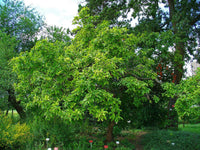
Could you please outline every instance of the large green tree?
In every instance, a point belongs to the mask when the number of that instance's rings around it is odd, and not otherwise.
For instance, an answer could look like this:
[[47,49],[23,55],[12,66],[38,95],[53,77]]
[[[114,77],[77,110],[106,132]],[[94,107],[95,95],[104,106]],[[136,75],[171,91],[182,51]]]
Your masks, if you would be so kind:
[[17,47],[16,51],[23,51],[30,50],[34,45],[36,41],[39,32],[43,26],[44,24],[43,17],[33,8],[29,6],[25,6],[24,2],[21,0],[2,0],[0,3],[0,30],[2,30],[9,35],[14,36],[19,41]]
[[34,113],[39,113],[39,116],[43,116],[47,119],[57,116],[69,122],[81,119],[88,113],[94,118],[100,121],[104,121],[108,123],[108,129],[105,141],[110,142],[113,138],[112,133],[115,123],[122,119],[121,112],[123,107],[120,106],[125,103],[123,95],[127,95],[127,99],[133,103],[130,104],[137,106],[148,100],[153,100],[149,95],[153,82],[156,78],[156,73],[152,72],[151,68],[154,63],[152,59],[148,58],[146,50],[137,49],[138,38],[132,34],[127,34],[127,29],[118,27],[110,28],[110,24],[106,21],[96,26],[96,20],[99,16],[89,16],[89,8],[83,8],[73,22],[79,26],[75,30],[76,35],[71,44],[63,49],[62,42],[51,43],[45,40],[38,42],[34,48],[29,52],[22,53],[17,57],[12,60],[13,68],[18,77],[18,81],[15,87],[18,94],[18,99],[29,109]]

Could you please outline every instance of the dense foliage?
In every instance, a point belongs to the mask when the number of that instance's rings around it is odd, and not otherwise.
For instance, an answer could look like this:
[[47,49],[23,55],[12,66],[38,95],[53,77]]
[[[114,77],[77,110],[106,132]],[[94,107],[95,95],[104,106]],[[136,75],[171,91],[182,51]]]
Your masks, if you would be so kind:
[[[0,5],[0,109],[5,110],[12,108],[16,109],[22,119],[28,116],[27,122],[31,125],[30,131],[35,135],[28,138],[30,148],[34,147],[34,142],[38,142],[38,149],[47,147],[49,142],[45,143],[45,138],[50,137],[51,146],[61,145],[65,147],[74,148],[80,147],[89,148],[88,139],[92,137],[99,139],[93,144],[98,148],[110,141],[109,146],[116,148],[116,144],[112,142],[114,136],[120,135],[122,130],[131,127],[142,128],[148,127],[160,128],[177,125],[178,114],[180,119],[184,120],[194,119],[199,121],[200,115],[200,88],[200,70],[192,77],[182,80],[185,71],[183,67],[185,63],[191,56],[198,59],[199,47],[199,1],[179,1],[171,0],[163,1],[141,0],[137,1],[115,0],[86,0],[87,7],[80,6],[79,15],[75,17],[73,22],[78,27],[70,32],[75,36],[72,40],[68,35],[69,31],[64,28],[55,26],[46,26],[39,41],[37,41],[37,35],[43,25],[42,17],[35,10],[25,6],[22,0],[2,0]],[[24,124],[14,124],[6,117],[1,117],[2,121],[0,147],[5,149],[10,148],[18,148],[26,142],[23,138],[29,137],[29,128]],[[143,139],[148,141],[144,147],[148,149],[154,147],[159,138],[161,145],[168,148],[180,148],[184,142],[186,148],[194,149],[199,146],[194,139],[195,147],[188,145],[186,136],[190,138],[199,136],[186,133],[160,131],[162,132],[149,134]],[[133,19],[138,20],[138,24],[132,28],[127,16],[130,12]],[[129,142],[125,141],[120,148],[134,148]],[[172,144],[171,140],[176,141],[176,145]],[[106,139],[101,136],[106,135]]]

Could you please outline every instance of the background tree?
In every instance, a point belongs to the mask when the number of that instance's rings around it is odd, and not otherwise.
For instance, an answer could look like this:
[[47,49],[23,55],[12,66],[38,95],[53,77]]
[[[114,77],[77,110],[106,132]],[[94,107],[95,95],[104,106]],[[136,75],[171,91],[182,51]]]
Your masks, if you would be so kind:
[[[43,18],[39,15],[37,11],[30,7],[26,7],[23,1],[17,0],[4,0],[0,2],[0,19],[1,43],[2,47],[1,48],[1,65],[2,69],[1,72],[2,76],[1,81],[1,92],[3,96],[1,97],[5,100],[4,102],[9,104],[12,108],[16,109],[22,119],[26,116],[23,109],[20,104],[20,101],[16,102],[15,92],[13,86],[13,85],[16,80],[15,81],[15,76],[11,71],[11,69],[8,64],[9,64],[9,59],[17,55],[20,51],[24,51],[29,50],[33,47],[37,39],[38,38],[36,38],[40,30],[44,23]],[[7,34],[8,36],[4,35]],[[7,41],[8,43],[4,42]]]
[[[197,1],[181,1],[169,0],[164,3],[163,3],[168,9],[167,13],[169,14],[169,28],[173,33],[175,38],[174,43],[174,48],[172,65],[174,66],[174,78],[173,82],[176,84],[179,84],[184,74],[184,70],[183,67],[187,59],[189,54],[194,56],[196,50],[196,46],[199,33],[198,24],[200,23],[199,19],[200,15],[199,16],[200,8],[200,3]],[[150,3],[145,4],[151,9],[147,9],[144,11],[147,15],[145,16],[150,17],[159,12],[157,8],[159,7],[159,1],[153,5]],[[176,115],[169,115],[171,121],[170,126],[175,126],[177,127]],[[169,100],[169,110],[174,108],[172,106],[176,103],[176,98],[174,98]],[[133,7],[137,7],[137,3],[136,3],[132,1]],[[152,9],[153,8],[151,7],[155,8],[157,9]],[[151,10],[153,11],[148,11]],[[153,14],[151,13],[154,12]]]
[[21,0],[2,0],[0,3],[0,30],[3,30],[5,33],[14,37],[19,41],[17,46],[17,51],[23,51],[30,50],[34,45],[37,40],[37,37],[39,32],[43,26],[44,24],[43,18],[35,9],[30,7],[31,6],[25,6],[24,2]]
[[56,116],[69,122],[81,119],[83,119],[86,113],[88,113],[99,121],[105,121],[108,125],[108,129],[105,141],[110,142],[113,138],[112,134],[114,125],[121,119],[121,111],[125,111],[120,109],[121,104],[124,103],[122,95],[126,94],[130,101],[132,101],[132,105],[138,106],[143,102],[149,100],[148,95],[155,79],[157,74],[151,71],[151,67],[154,63],[152,59],[147,58],[145,50],[138,50],[135,46],[137,42],[137,37],[131,34],[127,35],[127,29],[115,27],[110,29],[110,25],[107,21],[103,22],[97,26],[94,23],[98,16],[93,17],[88,14],[89,8],[84,8],[80,11],[79,16],[75,17],[74,23],[79,25],[77,34],[73,40],[71,45],[67,47],[63,50],[62,46],[62,42],[51,43],[45,40],[38,42],[34,48],[29,52],[21,53],[21,55],[12,60],[13,68],[18,77],[19,82],[15,85],[18,95],[18,99],[22,100],[27,109],[31,109],[35,113],[48,119]]
[[[4,105],[9,105],[6,109],[12,108],[12,107],[16,109],[16,110],[22,119],[23,118],[25,117],[25,113],[19,101],[17,102],[15,97],[15,93],[13,85],[16,81],[16,77],[14,73],[12,72],[12,68],[9,64],[10,60],[17,54],[14,51],[15,48],[17,44],[17,42],[15,38],[8,35],[4,33],[0,30],[0,70],[0,77],[1,75],[0,82],[1,99],[1,103],[3,100]],[[4,100],[7,98],[9,100]],[[5,110],[5,108],[2,109]]]

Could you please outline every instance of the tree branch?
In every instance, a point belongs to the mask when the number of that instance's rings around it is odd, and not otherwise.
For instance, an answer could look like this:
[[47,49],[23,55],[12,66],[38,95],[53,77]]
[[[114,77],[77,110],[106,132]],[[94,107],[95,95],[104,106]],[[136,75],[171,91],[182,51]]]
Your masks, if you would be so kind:
[[[143,78],[139,77],[136,75],[129,72],[128,71],[126,75],[130,75],[140,80],[154,80],[151,78]],[[162,84],[162,81],[159,81],[156,77],[155,81],[159,84]]]
[[128,71],[126,75],[130,75],[140,80],[152,80],[152,78],[143,78],[139,77],[136,75],[129,72]]

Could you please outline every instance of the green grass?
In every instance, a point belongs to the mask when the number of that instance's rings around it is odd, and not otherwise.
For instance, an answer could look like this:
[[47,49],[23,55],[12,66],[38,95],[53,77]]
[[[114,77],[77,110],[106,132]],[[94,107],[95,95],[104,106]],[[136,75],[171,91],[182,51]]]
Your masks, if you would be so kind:
[[189,132],[196,133],[200,134],[200,124],[185,124],[183,128],[183,125],[181,125],[183,124],[179,125],[179,130],[181,131],[185,131]]
[[[200,134],[187,131],[178,131],[160,130],[156,130],[158,131],[153,131],[147,134],[142,137],[142,145],[144,146],[144,150],[199,150],[200,148]],[[193,129],[192,131],[194,131]]]
[[13,123],[15,123],[19,122],[20,118],[20,117],[16,110],[11,111],[13,110],[9,110],[8,115],[8,116],[12,118]]

